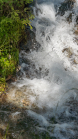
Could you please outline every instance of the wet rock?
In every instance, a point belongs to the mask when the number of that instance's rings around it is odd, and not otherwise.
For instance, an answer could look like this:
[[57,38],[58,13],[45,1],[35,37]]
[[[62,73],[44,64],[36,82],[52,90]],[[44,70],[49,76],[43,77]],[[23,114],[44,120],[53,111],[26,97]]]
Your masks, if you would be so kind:
[[24,51],[29,52],[30,50],[31,48],[32,50],[32,39],[36,38],[35,37],[35,33],[29,29],[26,28],[27,40],[27,42],[21,42],[20,45],[20,50],[26,50]]
[[78,27],[76,31],[75,29],[75,33],[74,31],[75,35],[78,35]]
[[70,58],[74,53],[72,48],[70,47],[68,48],[64,48],[62,51],[63,53],[66,52],[68,57]]
[[[32,93],[31,90],[30,90],[24,86],[19,89],[14,86],[15,87],[11,86],[12,88],[8,90],[6,100],[6,102],[13,104],[20,108],[27,108],[31,106],[31,102],[29,101],[28,94],[31,94]],[[12,108],[11,107],[11,109],[12,109]]]
[[67,20],[70,24],[72,21],[72,14],[71,12],[67,18]]
[[75,57],[74,59],[74,63],[77,64],[78,64],[78,57]]
[[78,25],[76,25],[76,30],[74,31],[75,37],[75,41],[78,45]]
[[77,38],[76,36],[75,41],[77,44],[78,46],[78,36]]
[[75,1],[76,0],[65,0],[61,5],[59,8],[57,15],[58,14],[62,16],[64,15],[67,10],[70,10],[71,11],[74,5]]
[[25,50],[26,53],[30,53],[29,52],[34,50],[38,51],[39,47],[40,49],[40,45],[36,40],[35,36],[36,28],[34,27],[32,27],[32,30],[28,29],[26,29],[27,39],[27,41],[25,42],[21,42],[19,48],[20,46],[20,50]]
[[21,66],[19,64],[16,70],[17,73],[21,68]]
[[15,93],[15,98],[19,98],[23,96],[23,92],[22,92],[19,90],[18,89]]
[[21,118],[21,112],[13,112],[15,113],[11,113],[9,116],[10,119],[14,121],[16,121]]
[[30,102],[26,99],[24,99],[22,100],[23,106],[29,106],[30,104]]
[[76,22],[78,25],[78,15],[76,18]]

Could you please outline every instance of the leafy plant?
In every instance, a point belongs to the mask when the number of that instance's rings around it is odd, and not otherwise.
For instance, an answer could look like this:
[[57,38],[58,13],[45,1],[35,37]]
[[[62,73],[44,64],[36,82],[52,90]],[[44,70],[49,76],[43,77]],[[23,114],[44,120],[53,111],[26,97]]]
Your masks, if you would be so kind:
[[11,75],[15,72],[17,64],[18,64],[19,51],[18,48],[19,44],[22,39],[26,40],[25,25],[29,25],[30,27],[31,28],[32,28],[30,24],[30,22],[34,17],[31,12],[30,8],[26,6],[28,5],[26,4],[29,4],[33,1],[31,0],[21,0],[23,1],[19,0],[0,0],[0,78],[5,79],[10,75]]

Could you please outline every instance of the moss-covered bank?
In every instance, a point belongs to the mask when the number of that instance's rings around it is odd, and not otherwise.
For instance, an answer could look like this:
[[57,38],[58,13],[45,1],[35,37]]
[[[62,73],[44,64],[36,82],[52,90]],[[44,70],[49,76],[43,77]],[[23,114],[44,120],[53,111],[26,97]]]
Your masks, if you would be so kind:
[[15,73],[18,62],[19,52],[18,46],[19,46],[20,41],[24,40],[22,39],[26,40],[25,25],[29,25],[31,27],[30,23],[30,19],[33,19],[33,16],[29,7],[27,6],[33,1],[31,0],[0,0],[0,92],[3,92],[5,88],[6,83],[6,79]]

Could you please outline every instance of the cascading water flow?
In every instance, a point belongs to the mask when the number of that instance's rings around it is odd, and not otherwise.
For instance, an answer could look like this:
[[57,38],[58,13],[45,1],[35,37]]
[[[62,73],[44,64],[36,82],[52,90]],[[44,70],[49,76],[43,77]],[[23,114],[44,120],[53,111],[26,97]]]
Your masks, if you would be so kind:
[[76,29],[76,22],[75,18],[78,13],[78,9],[77,0],[75,5],[74,3],[72,18],[72,22],[68,23],[67,19],[72,12],[72,11],[67,10],[63,16],[57,14],[61,3],[65,0],[44,0],[42,1],[38,0],[36,4],[36,7],[33,7],[35,18],[32,22],[31,25],[33,26],[33,30],[35,33],[36,42],[32,44],[34,49],[32,49],[32,45],[29,52],[24,51],[26,50],[21,50],[20,54],[19,56],[21,69],[19,70],[20,78],[20,80],[18,75],[18,80],[12,84],[15,88],[12,93],[13,95],[9,97],[15,97],[15,93],[17,89],[21,90],[26,97],[26,101],[30,102],[29,103],[26,110],[26,114],[33,119],[34,122],[37,122],[37,125],[35,125],[37,132],[47,132],[50,136],[51,138],[62,139],[78,139],[78,107],[77,109],[78,103],[78,45],[76,41],[76,37],[74,33],[74,29]]

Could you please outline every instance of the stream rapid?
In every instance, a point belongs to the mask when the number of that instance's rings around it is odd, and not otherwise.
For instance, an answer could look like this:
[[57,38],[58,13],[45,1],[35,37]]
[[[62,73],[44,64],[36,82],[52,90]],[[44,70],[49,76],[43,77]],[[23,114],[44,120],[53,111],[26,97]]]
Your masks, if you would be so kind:
[[[16,97],[15,93],[17,89],[23,93],[21,97],[26,96],[25,105],[27,101],[27,103],[25,111],[27,116],[31,118],[35,122],[33,123],[37,122],[36,126],[35,124],[35,128],[40,134],[40,132],[44,132],[48,133],[51,138],[62,139],[78,139],[78,45],[76,41],[76,36],[74,33],[74,29],[76,29],[76,16],[78,13],[78,1],[76,1],[72,10],[70,11],[71,10],[66,11],[64,15],[62,17],[59,13],[58,15],[57,13],[61,4],[65,0],[38,0],[36,4],[33,8],[33,10],[35,17],[31,24],[33,28],[32,31],[35,35],[35,42],[33,36],[32,39],[33,45],[29,43],[28,42],[28,46],[31,49],[27,52],[26,50],[21,50],[19,56],[19,62],[21,69],[20,67],[19,75],[17,75],[17,81],[12,83],[12,86],[14,86],[14,88],[12,92],[12,95],[10,95],[10,99]],[[72,12],[73,10],[72,18],[72,22],[68,23],[67,18]],[[22,102],[22,100],[18,103]]]

